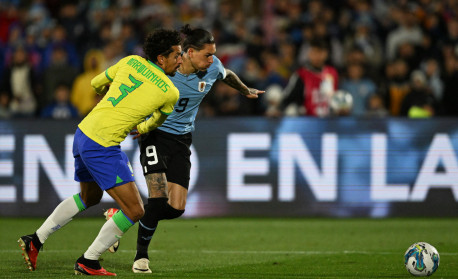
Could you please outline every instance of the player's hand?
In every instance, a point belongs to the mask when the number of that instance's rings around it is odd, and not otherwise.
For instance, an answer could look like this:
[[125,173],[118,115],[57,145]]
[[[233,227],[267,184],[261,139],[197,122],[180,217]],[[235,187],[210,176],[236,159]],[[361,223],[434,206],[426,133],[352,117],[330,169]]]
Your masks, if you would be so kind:
[[142,135],[138,132],[137,127],[135,127],[135,129],[130,132],[130,135],[134,135],[133,139],[135,140],[136,139],[140,137]]
[[264,91],[259,90],[252,88],[248,88],[249,94],[245,95],[246,97],[250,99],[254,99],[258,98],[258,94],[261,94],[266,92]]

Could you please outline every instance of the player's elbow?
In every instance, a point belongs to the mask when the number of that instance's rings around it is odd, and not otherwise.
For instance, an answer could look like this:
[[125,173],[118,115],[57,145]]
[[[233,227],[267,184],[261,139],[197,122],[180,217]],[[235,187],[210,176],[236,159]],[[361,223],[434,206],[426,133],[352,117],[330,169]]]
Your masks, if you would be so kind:
[[97,91],[98,85],[97,87],[95,78],[91,80],[91,85],[93,89]]
[[235,74],[234,73],[232,70],[226,68],[225,70],[226,74],[226,78],[224,79],[226,79],[231,76]]

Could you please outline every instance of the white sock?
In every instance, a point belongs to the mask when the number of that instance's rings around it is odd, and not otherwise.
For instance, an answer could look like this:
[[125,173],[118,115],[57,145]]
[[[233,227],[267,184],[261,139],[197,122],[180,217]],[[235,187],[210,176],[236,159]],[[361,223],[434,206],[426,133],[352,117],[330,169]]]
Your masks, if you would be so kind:
[[88,249],[84,254],[84,258],[92,260],[98,260],[102,253],[106,251],[110,247],[117,241],[121,238],[124,233],[120,230],[112,218],[106,222],[102,227],[98,235],[94,241]]
[[71,196],[60,203],[55,209],[51,215],[50,215],[36,232],[37,235],[41,243],[44,243],[49,236],[56,231],[70,222],[75,215],[81,211],[75,201],[74,196]]

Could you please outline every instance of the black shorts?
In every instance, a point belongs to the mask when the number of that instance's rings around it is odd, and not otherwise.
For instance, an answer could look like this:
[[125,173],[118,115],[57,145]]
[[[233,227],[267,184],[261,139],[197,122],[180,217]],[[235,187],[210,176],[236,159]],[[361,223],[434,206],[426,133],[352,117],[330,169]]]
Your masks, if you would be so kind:
[[165,132],[156,129],[142,136],[138,140],[140,151],[140,160],[143,172],[145,176],[152,173],[166,173],[167,181],[178,184],[188,189],[189,185],[191,164],[190,157],[191,153],[190,148],[192,141],[192,134],[177,135]]

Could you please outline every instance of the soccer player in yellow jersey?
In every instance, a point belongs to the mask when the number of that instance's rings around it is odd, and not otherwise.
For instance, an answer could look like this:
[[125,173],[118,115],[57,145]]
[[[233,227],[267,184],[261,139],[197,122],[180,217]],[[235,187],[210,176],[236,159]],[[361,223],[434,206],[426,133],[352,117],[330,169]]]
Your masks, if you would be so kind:
[[101,254],[117,241],[129,228],[143,216],[144,212],[143,204],[134,180],[132,169],[126,155],[120,150],[120,144],[132,129],[136,128],[139,134],[147,133],[161,125],[172,111],[179,96],[178,90],[166,75],[173,76],[182,62],[179,32],[160,29],[148,35],[144,44],[146,59],[135,55],[123,58],[116,64],[94,78],[91,83],[97,93],[106,95],[78,126],[74,138],[73,153],[75,160],[75,180],[80,182],[81,192],[61,202],[54,211],[34,234],[22,236],[18,241],[23,251],[24,258],[30,270],[36,270],[38,252],[47,238],[53,233],[72,220],[75,215],[91,206],[99,203],[105,190],[116,201],[121,208],[104,224],[95,240],[84,254],[75,262],[75,274],[116,276],[101,267],[98,260]]

